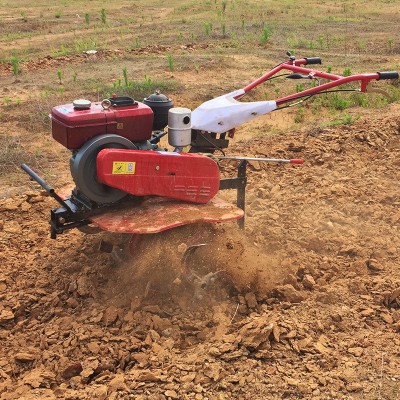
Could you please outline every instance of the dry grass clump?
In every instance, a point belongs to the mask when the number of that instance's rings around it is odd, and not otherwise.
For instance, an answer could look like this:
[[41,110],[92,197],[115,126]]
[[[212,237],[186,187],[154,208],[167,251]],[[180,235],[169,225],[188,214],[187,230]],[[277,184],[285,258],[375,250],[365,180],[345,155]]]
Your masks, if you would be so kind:
[[13,173],[19,170],[21,163],[28,163],[33,166],[37,166],[37,157],[24,149],[19,138],[5,135],[0,135],[0,176],[4,176],[10,173]]

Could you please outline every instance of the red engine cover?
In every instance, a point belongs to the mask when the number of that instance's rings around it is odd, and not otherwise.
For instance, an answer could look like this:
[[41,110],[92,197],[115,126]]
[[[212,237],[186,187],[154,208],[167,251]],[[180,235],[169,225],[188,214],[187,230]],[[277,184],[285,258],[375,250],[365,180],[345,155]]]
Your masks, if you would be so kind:
[[132,150],[110,149],[102,149],[97,156],[97,175],[99,180],[106,185],[119,189],[133,195],[141,196],[152,195],[162,196],[197,203],[205,203],[215,196],[219,189],[219,169],[217,163],[208,157],[196,154]]
[[69,149],[79,149],[87,141],[93,137],[100,134],[113,133],[127,138],[133,142],[138,142],[147,140],[151,138],[153,121],[153,113],[151,108],[137,101],[134,105],[104,109],[100,103],[92,103],[90,109],[83,110],[75,109],[73,104],[67,104],[54,107],[51,112],[53,138],[64,146]]

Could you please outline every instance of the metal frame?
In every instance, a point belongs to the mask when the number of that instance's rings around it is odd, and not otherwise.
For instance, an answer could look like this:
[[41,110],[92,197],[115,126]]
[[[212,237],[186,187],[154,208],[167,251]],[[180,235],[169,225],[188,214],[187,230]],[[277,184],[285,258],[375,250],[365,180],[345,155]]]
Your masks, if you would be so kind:
[[[73,194],[69,198],[65,199],[61,198],[49,184],[32,170],[28,165],[22,164],[21,166],[23,170],[55,199],[62,207],[54,208],[51,210],[50,221],[50,235],[52,239],[56,239],[57,235],[71,229],[78,228],[92,223],[88,218],[94,215],[115,209],[116,205],[121,205],[133,201],[132,196],[128,196],[121,201],[103,206],[95,204],[88,203]],[[220,180],[220,190],[231,189],[237,190],[237,206],[245,212],[245,192],[247,181],[246,170],[247,164],[247,160],[241,160],[238,168],[237,177],[224,179]],[[238,220],[239,228],[244,228],[244,217]]]
[[[245,193],[247,182],[247,176],[246,171],[248,160],[241,160],[238,167],[237,172],[237,177],[231,178],[227,178],[220,180],[220,190],[235,189],[237,190],[237,207],[241,208],[245,213]],[[238,223],[239,227],[243,229],[245,225],[245,215],[240,220],[239,218]]]

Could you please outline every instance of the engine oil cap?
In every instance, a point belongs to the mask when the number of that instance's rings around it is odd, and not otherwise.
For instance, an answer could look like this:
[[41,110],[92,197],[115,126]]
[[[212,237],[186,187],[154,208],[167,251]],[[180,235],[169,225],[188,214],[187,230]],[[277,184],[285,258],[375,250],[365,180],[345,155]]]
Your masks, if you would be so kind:
[[84,99],[78,99],[73,101],[73,108],[81,110],[90,109],[91,105],[91,101]]

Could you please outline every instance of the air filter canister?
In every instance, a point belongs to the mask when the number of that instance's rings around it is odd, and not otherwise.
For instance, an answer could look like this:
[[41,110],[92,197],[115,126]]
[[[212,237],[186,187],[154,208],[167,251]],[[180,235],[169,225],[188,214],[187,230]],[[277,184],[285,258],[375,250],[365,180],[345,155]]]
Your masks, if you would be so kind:
[[191,109],[185,108],[177,107],[179,108],[171,108],[168,113],[168,141],[171,146],[176,147],[184,147],[190,145],[191,141]]

